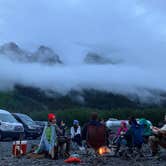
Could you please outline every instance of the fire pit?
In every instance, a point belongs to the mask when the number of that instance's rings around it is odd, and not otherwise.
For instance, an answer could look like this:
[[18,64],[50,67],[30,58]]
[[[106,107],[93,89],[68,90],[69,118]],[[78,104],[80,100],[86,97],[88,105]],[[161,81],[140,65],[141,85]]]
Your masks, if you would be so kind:
[[110,154],[111,152],[111,151],[107,146],[103,146],[99,148],[98,151],[99,155],[101,155]]

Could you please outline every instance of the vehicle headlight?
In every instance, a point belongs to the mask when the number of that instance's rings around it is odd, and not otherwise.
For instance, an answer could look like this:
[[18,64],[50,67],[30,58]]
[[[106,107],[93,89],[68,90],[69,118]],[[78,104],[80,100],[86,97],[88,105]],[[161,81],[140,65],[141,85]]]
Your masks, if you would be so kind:
[[28,125],[29,130],[30,129],[34,129],[34,127]]
[[15,131],[23,132],[24,130],[23,126],[15,126]]
[[8,124],[2,123],[0,127],[2,131],[3,130],[5,131],[13,129],[13,126]]

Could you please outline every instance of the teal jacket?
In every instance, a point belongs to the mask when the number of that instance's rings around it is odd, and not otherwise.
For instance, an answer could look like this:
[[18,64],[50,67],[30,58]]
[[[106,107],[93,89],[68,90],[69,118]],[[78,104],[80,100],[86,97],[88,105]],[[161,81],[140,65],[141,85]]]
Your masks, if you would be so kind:
[[143,125],[143,136],[148,136],[152,135],[152,131],[151,126],[152,126],[151,122],[143,118],[139,120],[139,123],[142,127]]

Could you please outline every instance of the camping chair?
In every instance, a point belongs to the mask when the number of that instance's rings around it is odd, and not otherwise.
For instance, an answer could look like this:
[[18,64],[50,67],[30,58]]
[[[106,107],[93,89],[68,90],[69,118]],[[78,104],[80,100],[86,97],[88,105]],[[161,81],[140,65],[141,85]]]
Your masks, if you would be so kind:
[[107,142],[106,131],[106,127],[103,125],[96,126],[94,125],[89,125],[87,128],[87,137],[86,139],[87,145],[89,148],[93,148],[96,152],[101,146],[106,146]]
[[125,135],[126,145],[121,147],[120,148],[120,156],[129,158],[138,158],[136,157],[144,155],[142,153],[143,140],[142,131],[142,130],[141,126],[137,126],[139,127],[131,127],[127,132]]

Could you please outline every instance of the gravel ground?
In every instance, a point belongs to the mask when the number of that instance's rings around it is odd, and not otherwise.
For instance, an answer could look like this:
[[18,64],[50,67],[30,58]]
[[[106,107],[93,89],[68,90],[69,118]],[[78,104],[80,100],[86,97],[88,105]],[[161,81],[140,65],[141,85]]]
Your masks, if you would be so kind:
[[[162,156],[160,159],[145,157],[140,158],[136,160],[127,160],[119,158],[113,157],[101,157],[99,158],[91,156],[86,156],[78,152],[76,153],[79,153],[81,160],[82,158],[82,163],[76,165],[97,166],[103,166],[101,165],[110,166],[135,166],[166,166],[166,155],[165,150],[162,154]],[[0,142],[0,166],[54,166],[64,166],[69,165],[71,166],[76,164],[65,164],[63,159],[56,160],[44,159],[28,159],[27,156],[22,157],[20,158],[16,158],[12,156],[11,152],[12,146],[12,142]],[[28,140],[28,150],[29,150],[32,144],[36,144],[40,141],[38,140]]]

